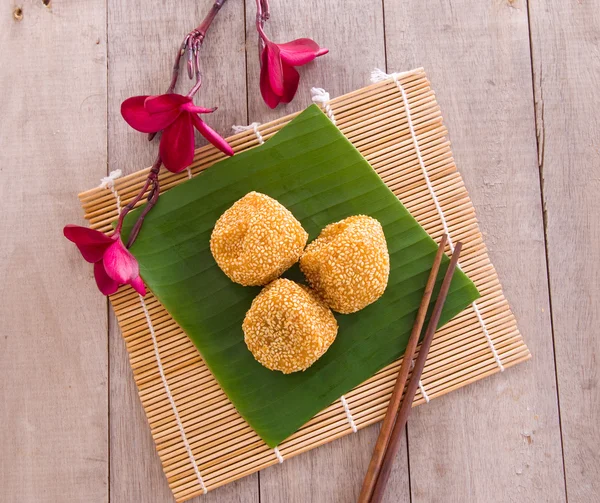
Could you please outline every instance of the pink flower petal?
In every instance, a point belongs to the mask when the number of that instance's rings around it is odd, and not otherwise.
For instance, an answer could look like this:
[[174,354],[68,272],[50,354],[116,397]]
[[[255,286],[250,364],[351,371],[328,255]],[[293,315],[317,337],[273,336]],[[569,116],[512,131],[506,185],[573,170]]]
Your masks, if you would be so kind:
[[193,100],[189,97],[173,93],[171,94],[166,94],[155,96],[150,96],[145,99],[144,106],[147,111],[152,114],[167,112],[176,109],[178,109]]
[[198,114],[210,114],[217,110],[217,107],[208,108],[202,107],[193,106],[191,107],[190,107],[189,111]]
[[141,132],[148,133],[158,132],[166,128],[176,120],[180,113],[179,108],[170,109],[160,113],[151,113],[145,108],[144,104],[148,96],[137,96],[128,99],[123,102],[121,106],[121,113],[126,122],[133,128]]
[[282,96],[284,92],[284,79],[282,65],[279,48],[276,44],[267,42],[267,43],[263,52],[263,56],[266,52],[266,59],[262,58],[263,66],[267,68],[270,86],[274,94],[278,96]]
[[268,106],[273,109],[278,105],[280,101],[280,97],[274,93],[271,87],[269,79],[267,59],[268,59],[266,47],[263,51],[261,58],[262,62],[261,66],[260,81],[260,88],[263,99]]
[[283,62],[295,66],[301,66],[315,59],[319,54],[321,50],[318,44],[311,39],[307,38],[301,38],[282,44],[277,44],[280,50],[280,56]]
[[227,155],[232,156],[234,155],[234,151],[230,146],[223,138],[196,115],[192,113],[191,117],[194,125],[202,135],[205,138],[213,145],[221,151]]
[[109,277],[106,272],[102,261],[94,263],[94,274],[98,288],[105,295],[111,295],[117,291],[119,286],[118,282]]
[[192,113],[200,114],[200,113],[204,114],[213,113],[216,109],[217,111],[217,107],[209,108],[200,107],[196,106],[192,103],[189,103],[182,106],[181,109]]
[[120,238],[118,238],[106,251],[103,258],[104,269],[109,277],[121,284],[125,284],[139,276],[139,266],[136,259],[133,256],[125,247]]
[[194,131],[189,113],[183,112],[176,121],[164,130],[160,143],[159,152],[165,167],[172,172],[177,173],[182,171],[192,163],[194,155]]
[[287,103],[291,102],[295,95],[297,91],[299,83],[300,75],[293,66],[283,63],[283,71],[285,86],[285,90],[283,95],[281,98],[281,103]]
[[139,275],[138,277],[133,279],[130,283],[133,288],[142,296],[146,296],[146,288],[143,281]]
[[84,259],[91,263],[97,262],[101,260],[107,248],[113,243],[113,239],[101,232],[81,226],[73,225],[66,225],[63,230],[64,236],[71,241],[76,244]]

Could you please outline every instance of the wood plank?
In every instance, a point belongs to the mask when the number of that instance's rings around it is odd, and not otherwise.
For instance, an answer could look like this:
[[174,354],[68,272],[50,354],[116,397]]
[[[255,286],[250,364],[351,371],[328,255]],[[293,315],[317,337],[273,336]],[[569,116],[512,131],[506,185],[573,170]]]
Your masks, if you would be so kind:
[[429,0],[417,3],[400,3],[387,0],[385,4],[387,63],[389,69],[399,71],[421,65],[427,69],[449,130],[457,165],[464,177],[480,219],[492,261],[495,265],[524,337],[533,355],[532,361],[482,382],[460,390],[417,410],[409,422],[408,433],[412,501],[540,501],[542,490],[545,501],[565,500],[547,283],[543,228],[537,164],[526,2],[520,0],[497,2]]
[[[259,89],[259,70],[254,2],[246,2],[246,20],[249,121],[265,122],[304,108],[311,103],[310,87],[324,87],[334,97],[368,85],[370,71],[375,67],[384,65],[383,18],[381,1],[322,2],[317,0],[299,2],[287,0],[271,3],[272,18],[265,28],[273,41],[282,42],[301,37],[309,37],[331,50],[329,54],[299,69],[301,78],[298,94],[291,104],[272,110],[263,103]],[[379,427],[374,426],[309,452],[263,471],[260,475],[261,501],[267,503],[316,501],[321,502],[353,501],[357,498],[376,438]],[[402,448],[397,460],[397,469],[389,485],[389,501],[400,501],[408,498],[408,485],[406,449]]]
[[103,502],[108,500],[107,345],[106,300],[96,289],[90,264],[83,261],[77,249],[62,236],[62,228],[67,222],[83,224],[76,194],[104,175],[106,166],[106,71],[105,0],[89,0],[83,10],[75,0],[64,0],[48,8],[41,2],[27,1],[13,17],[14,2],[4,7],[0,19],[0,88],[3,96],[0,105],[0,149],[2,153],[0,213],[0,228],[5,239],[0,243],[1,303],[0,362],[0,501],[76,501]]
[[[174,3],[150,3],[140,0],[125,2],[110,0],[108,4],[109,50],[108,84],[109,88],[108,118],[109,166],[111,170],[119,168],[126,174],[151,164],[157,153],[158,141],[149,144],[145,136],[129,128],[120,116],[120,104],[125,98],[138,94],[159,94],[165,91],[170,79],[173,58],[185,34],[197,26],[212,4],[212,0],[187,0]],[[172,497],[157,454],[132,376],[125,347],[116,321],[111,312],[110,335],[110,386],[111,390],[110,417],[111,476],[110,484],[111,502],[150,501],[170,501]],[[229,134],[231,123],[246,123],[246,90],[244,40],[244,15],[242,3],[227,2],[211,27],[202,51],[202,66],[204,70],[204,83],[196,102],[206,107],[219,106],[219,110],[211,116],[205,117],[208,123],[223,134]],[[258,501],[258,478],[256,475],[220,489],[194,501]],[[192,84],[183,72],[177,90],[185,93]]]
[[597,206],[600,175],[600,151],[598,141],[600,134],[600,99],[597,92],[600,82],[600,66],[598,62],[598,27],[600,23],[600,2],[552,2],[536,0],[529,3],[540,172],[542,178],[547,227],[546,231],[555,349],[562,427],[567,497],[570,502],[600,501],[600,459],[598,455],[600,444],[600,411],[598,365],[600,342],[598,335],[600,295],[600,227],[597,221]]

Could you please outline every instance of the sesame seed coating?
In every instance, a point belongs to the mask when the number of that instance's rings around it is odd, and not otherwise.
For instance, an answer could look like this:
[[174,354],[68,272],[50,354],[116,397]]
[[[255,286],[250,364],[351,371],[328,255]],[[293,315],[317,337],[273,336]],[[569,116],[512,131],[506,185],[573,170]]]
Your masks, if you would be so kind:
[[286,279],[278,279],[265,287],[254,300],[243,321],[244,339],[248,348],[259,363],[271,370],[278,370],[286,374],[306,369],[324,354],[335,339],[338,328],[336,320],[331,311],[310,288]]
[[298,260],[307,242],[308,235],[299,222],[290,211],[273,198],[257,192],[250,192],[223,213],[216,223],[211,236],[210,245],[211,251],[218,265],[231,280],[244,286],[264,285],[278,277]]
[[353,313],[376,301],[384,293],[389,277],[389,255],[385,238],[381,224],[376,219],[362,215],[357,215],[329,225],[323,229],[319,236],[307,246],[300,260],[300,267],[310,285],[332,310],[342,313]]

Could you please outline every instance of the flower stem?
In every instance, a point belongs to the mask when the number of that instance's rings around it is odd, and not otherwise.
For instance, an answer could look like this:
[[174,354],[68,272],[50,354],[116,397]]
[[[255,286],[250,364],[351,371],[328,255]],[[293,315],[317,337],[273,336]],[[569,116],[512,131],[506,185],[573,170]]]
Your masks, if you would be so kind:
[[202,33],[204,37],[216,15],[227,0],[215,0],[215,1],[209,12],[205,18],[195,31]]
[[261,0],[263,13],[262,15],[263,19],[263,23],[270,19],[269,1],[267,0]]
[[257,31],[259,35],[258,44],[259,60],[262,64],[261,56],[268,38],[264,31],[264,26],[266,21],[270,18],[269,5],[268,0],[256,0],[257,13],[256,14],[256,25]]
[[152,183],[153,186],[150,195],[153,195],[153,192],[156,192],[156,197],[158,197],[158,191],[154,189],[158,186],[158,175],[162,162],[160,155],[158,155],[151,168],[150,172],[143,186],[139,192],[121,211],[114,233],[119,233],[121,232],[125,216],[133,209],[134,209],[137,203],[141,200]]
[[197,79],[195,84],[190,90],[186,96],[190,98],[194,96],[197,92],[201,86],[202,82],[201,75],[199,71],[197,73]]
[[159,181],[158,177],[153,179],[153,186],[148,197],[148,201],[146,205],[140,214],[130,233],[128,241],[126,246],[129,248],[133,245],[140,231],[146,216],[154,206],[158,200],[160,192],[160,188]]
[[[269,13],[268,10],[263,10],[264,5],[263,0],[256,0],[256,6],[257,10],[256,15],[256,27],[259,34],[261,40],[265,40],[267,38],[263,28],[266,21],[269,17]],[[268,3],[267,6],[268,9]]]
[[172,71],[172,75],[170,84],[166,92],[168,94],[172,93],[174,89],[178,79],[181,57],[185,52],[185,46],[187,38],[182,44],[179,49],[176,56],[173,66]]
[[[210,10],[199,26],[186,35],[176,55],[172,70],[171,80],[166,92],[168,94],[173,93],[178,80],[182,56],[187,53],[187,67],[190,78],[196,77],[196,83],[186,96],[193,97],[197,92],[201,86],[201,80],[199,60],[199,50],[214,19],[226,1],[227,0],[215,0]],[[148,133],[148,140],[151,141],[156,135],[156,133]]]
[[261,31],[266,21],[269,20],[270,16],[269,5],[268,0],[256,0],[257,10],[257,27],[260,26]]
[[226,1],[227,0],[215,0],[210,10],[199,26],[187,34],[176,56],[173,68],[173,73],[170,85],[166,93],[172,93],[176,84],[179,72],[181,57],[187,52],[187,65],[190,78],[196,75],[197,82],[194,89],[198,84],[200,70],[199,65],[199,50],[214,19]]
[[[214,19],[226,0],[215,0],[209,12],[199,26],[186,35],[178,51],[173,65],[171,81],[167,91],[167,95],[173,92],[178,79],[182,55],[187,54],[187,62],[188,72],[192,78],[195,69],[196,83],[186,95],[191,98],[195,95],[201,86],[202,82],[199,64],[199,50]],[[162,162],[160,155],[156,159],[142,188],[135,198],[122,209],[114,233],[120,233],[122,229],[124,218],[142,198],[151,185],[153,185],[147,197],[148,202],[140,214],[131,231],[126,248],[131,248],[140,231],[146,216],[157,202],[160,192],[160,186],[158,176]],[[156,133],[150,133],[147,139],[152,140]],[[268,13],[268,0],[262,0],[267,7]]]

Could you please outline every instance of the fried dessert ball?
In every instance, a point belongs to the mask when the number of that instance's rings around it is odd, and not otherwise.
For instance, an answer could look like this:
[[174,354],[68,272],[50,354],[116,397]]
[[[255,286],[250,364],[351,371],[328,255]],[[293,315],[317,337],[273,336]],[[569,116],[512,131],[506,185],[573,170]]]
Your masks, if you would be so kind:
[[383,295],[388,282],[390,266],[387,245],[381,224],[376,219],[362,215],[357,215],[329,225],[323,229],[319,236],[307,246],[300,259],[300,267],[310,285],[331,309],[340,313],[352,313],[360,310],[379,299]]
[[336,338],[338,328],[336,320],[331,311],[310,288],[287,279],[278,279],[265,287],[254,300],[243,321],[244,341],[256,360],[268,369],[281,371],[285,374],[305,370],[324,354]]
[[250,192],[222,214],[215,225],[211,236],[210,245],[212,254],[220,268],[231,280],[244,286],[265,285],[278,277],[298,260],[307,242],[308,235],[299,222],[290,211],[273,198],[257,192]]

